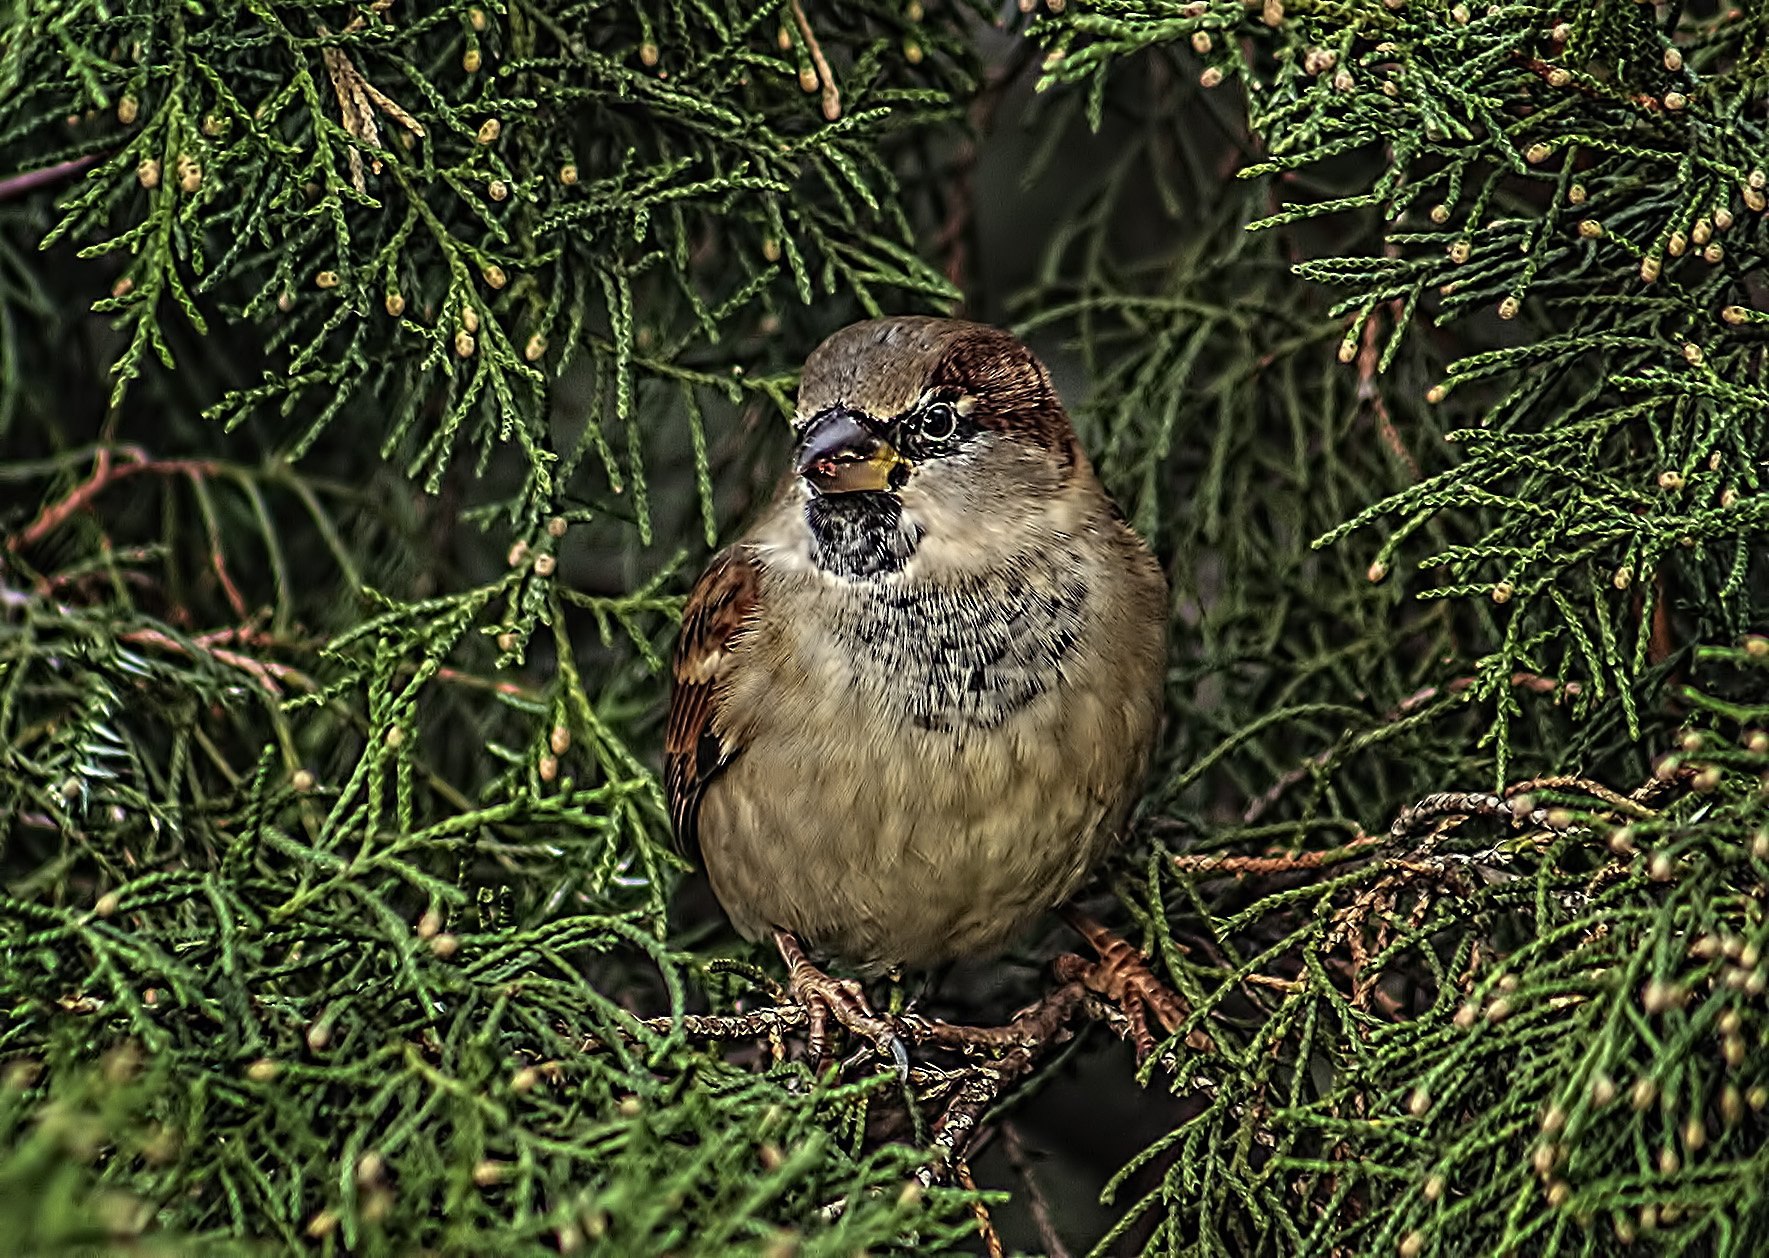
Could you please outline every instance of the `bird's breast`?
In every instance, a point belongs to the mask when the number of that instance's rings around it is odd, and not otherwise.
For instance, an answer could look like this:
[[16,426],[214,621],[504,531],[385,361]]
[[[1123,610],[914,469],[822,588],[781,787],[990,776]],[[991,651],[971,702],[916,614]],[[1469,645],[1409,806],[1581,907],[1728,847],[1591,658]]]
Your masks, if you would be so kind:
[[699,826],[706,867],[721,901],[746,935],[779,925],[858,965],[931,964],[956,956],[991,953],[1074,887],[1120,828],[1147,756],[1158,707],[1161,626],[1156,602],[1126,620],[1123,568],[1054,544],[995,565],[988,574],[914,581],[915,564],[885,579],[841,582],[806,568],[764,571],[761,603],[767,608],[739,647],[748,661],[721,696],[721,734],[743,749],[706,795]]

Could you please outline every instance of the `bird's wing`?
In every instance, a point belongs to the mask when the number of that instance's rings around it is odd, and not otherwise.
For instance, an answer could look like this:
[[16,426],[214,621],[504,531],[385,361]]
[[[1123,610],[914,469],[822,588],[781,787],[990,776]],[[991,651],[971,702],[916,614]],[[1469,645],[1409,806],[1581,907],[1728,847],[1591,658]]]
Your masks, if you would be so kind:
[[681,850],[692,856],[697,850],[697,814],[707,786],[743,749],[722,739],[715,726],[724,683],[740,652],[739,638],[756,615],[759,593],[759,570],[745,547],[734,546],[718,554],[696,583],[687,600],[673,662],[673,683],[665,740],[664,775],[672,822]]

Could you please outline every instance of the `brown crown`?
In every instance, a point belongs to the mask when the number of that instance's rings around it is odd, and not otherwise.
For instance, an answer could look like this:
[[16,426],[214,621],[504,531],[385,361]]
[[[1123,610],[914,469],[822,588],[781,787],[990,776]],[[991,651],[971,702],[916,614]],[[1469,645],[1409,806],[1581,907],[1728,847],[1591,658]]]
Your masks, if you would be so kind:
[[1046,368],[1020,340],[1007,331],[986,324],[929,317],[908,316],[857,322],[829,336],[808,358],[802,378],[798,407],[800,423],[830,406],[842,405],[885,418],[910,408],[930,387],[977,399],[972,418],[979,426],[1042,447],[1066,459],[1073,441],[1071,425]]

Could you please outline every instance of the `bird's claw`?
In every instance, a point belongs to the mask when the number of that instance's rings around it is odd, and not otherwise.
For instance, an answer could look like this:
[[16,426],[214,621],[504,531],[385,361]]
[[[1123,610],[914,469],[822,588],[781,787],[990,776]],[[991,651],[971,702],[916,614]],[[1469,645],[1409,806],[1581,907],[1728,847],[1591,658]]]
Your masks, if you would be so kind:
[[820,1071],[828,1059],[829,1024],[831,1019],[851,1034],[869,1041],[882,1057],[889,1057],[901,1077],[907,1078],[911,1066],[907,1046],[892,1018],[879,1015],[870,1007],[858,982],[834,978],[812,964],[795,938],[788,932],[776,931],[775,943],[788,967],[788,985],[792,996],[807,1012],[807,1052]]
[[885,1046],[901,1079],[907,1080],[910,1072],[910,1061],[906,1043],[900,1035],[892,1033]]
[[[1140,1065],[1155,1052],[1158,1040],[1150,1021],[1170,1035],[1185,1022],[1188,1012],[1182,999],[1159,978],[1142,953],[1095,921],[1071,910],[1063,915],[1087,940],[1100,959],[1092,963],[1070,953],[1058,958],[1057,971],[1061,978],[1081,982],[1087,989],[1115,1005],[1124,1015],[1130,1039]],[[1212,1047],[1208,1035],[1199,1028],[1186,1036],[1187,1046],[1201,1051]]]

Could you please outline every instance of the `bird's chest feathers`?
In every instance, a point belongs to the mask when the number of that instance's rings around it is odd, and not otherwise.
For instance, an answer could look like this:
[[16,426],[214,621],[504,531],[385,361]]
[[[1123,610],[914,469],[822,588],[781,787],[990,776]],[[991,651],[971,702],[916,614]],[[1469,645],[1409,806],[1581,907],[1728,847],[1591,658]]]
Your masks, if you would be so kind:
[[936,733],[993,729],[1061,686],[1081,639],[1090,593],[1086,580],[1070,566],[1028,556],[1004,572],[954,581],[918,581],[902,576],[845,583],[834,598],[819,600],[821,612],[801,625],[806,636],[819,638],[820,650],[811,650],[839,702],[872,705],[879,717]]

